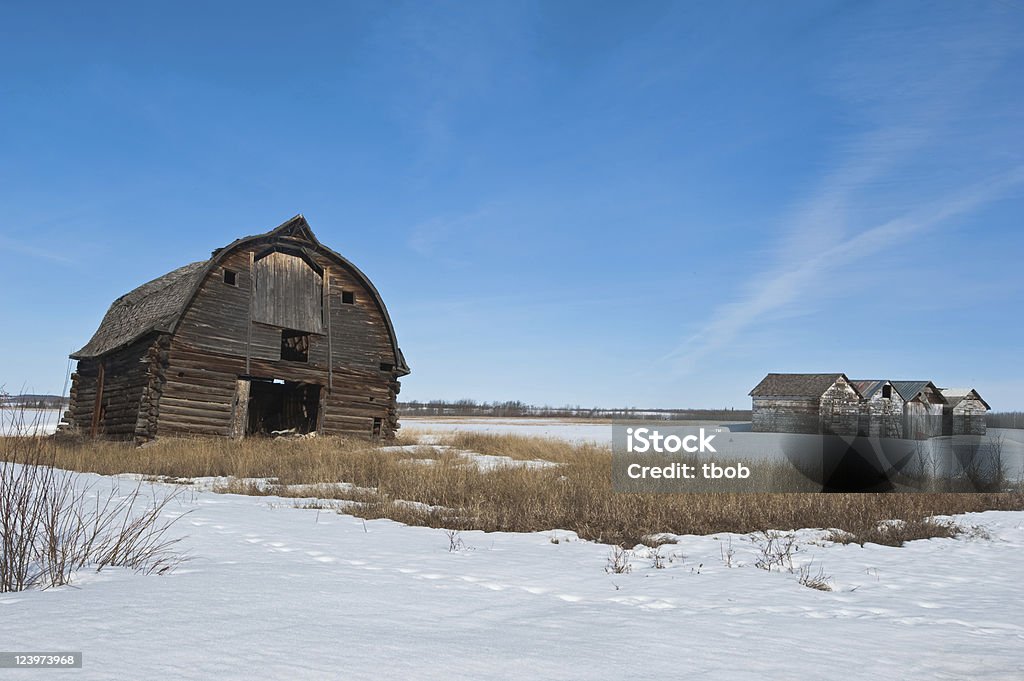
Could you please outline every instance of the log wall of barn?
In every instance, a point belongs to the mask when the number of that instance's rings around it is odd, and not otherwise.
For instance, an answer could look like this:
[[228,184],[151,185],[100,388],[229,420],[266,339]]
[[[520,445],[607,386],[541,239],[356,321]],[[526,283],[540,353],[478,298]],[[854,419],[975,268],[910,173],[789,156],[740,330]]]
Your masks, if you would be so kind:
[[60,432],[120,439],[146,440],[152,437],[155,427],[155,406],[159,399],[160,384],[159,367],[166,351],[166,338],[149,336],[122,349],[99,358],[81,359],[72,375],[69,407],[64,416]]
[[[381,371],[382,362],[394,368],[396,361],[386,323],[370,292],[349,272],[324,255],[313,254],[316,263],[326,271],[328,308],[323,316],[330,325],[330,340],[326,333],[309,335],[308,362],[281,360],[281,327],[250,321],[250,252],[260,247],[250,246],[228,255],[210,272],[179,324],[169,349],[165,383],[159,406],[159,435],[190,434],[230,435],[239,377],[248,376],[323,385],[320,419],[323,434],[372,434],[374,419],[381,419],[381,435],[391,436],[398,427],[396,398],[399,383],[394,370]],[[235,272],[235,286],[224,282],[223,269]],[[343,292],[352,293],[352,303],[343,303]]]

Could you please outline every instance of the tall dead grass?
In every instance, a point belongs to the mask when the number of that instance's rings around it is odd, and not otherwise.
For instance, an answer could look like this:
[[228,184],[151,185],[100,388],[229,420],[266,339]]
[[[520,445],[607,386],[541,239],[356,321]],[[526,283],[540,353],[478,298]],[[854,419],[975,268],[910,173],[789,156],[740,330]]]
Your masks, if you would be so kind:
[[[442,439],[444,445],[521,461],[544,459],[561,465],[541,468],[515,464],[482,471],[473,461],[444,449],[380,447],[369,441],[334,438],[229,441],[216,439],[162,440],[140,449],[119,443],[97,442],[58,445],[54,465],[73,470],[110,474],[131,472],[180,480],[204,476],[227,476],[239,480],[224,486],[223,491],[348,500],[345,511],[366,518],[388,517],[408,524],[491,531],[533,531],[560,528],[574,531],[586,539],[631,545],[654,533],[701,534],[815,527],[839,529],[843,537],[896,544],[916,537],[906,533],[879,532],[880,525],[897,518],[927,535],[927,517],[993,509],[1024,509],[1024,495],[1018,493],[978,494],[631,494],[614,492],[611,483],[611,452],[606,448],[533,437],[456,432]],[[270,479],[269,484],[249,485],[248,478]]]

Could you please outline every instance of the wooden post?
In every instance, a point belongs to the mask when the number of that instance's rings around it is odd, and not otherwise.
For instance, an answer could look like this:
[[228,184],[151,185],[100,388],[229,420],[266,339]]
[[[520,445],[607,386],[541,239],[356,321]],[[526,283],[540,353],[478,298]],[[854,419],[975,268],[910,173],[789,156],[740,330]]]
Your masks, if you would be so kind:
[[236,391],[235,398],[233,402],[230,433],[232,437],[239,438],[245,437],[248,423],[248,408],[251,386],[251,381],[247,379],[238,379],[236,385]]
[[105,363],[101,360],[98,365],[96,393],[93,410],[91,423],[90,436],[94,438],[98,435],[100,425],[105,373]]
[[251,375],[251,352],[252,322],[252,312],[255,282],[254,256],[254,252],[249,251],[249,295],[247,321],[247,330],[245,371],[247,376]]
[[327,335],[328,389],[328,393],[333,392],[333,354],[331,325],[330,306],[330,283],[329,270],[325,267],[323,281],[323,296],[324,316]]

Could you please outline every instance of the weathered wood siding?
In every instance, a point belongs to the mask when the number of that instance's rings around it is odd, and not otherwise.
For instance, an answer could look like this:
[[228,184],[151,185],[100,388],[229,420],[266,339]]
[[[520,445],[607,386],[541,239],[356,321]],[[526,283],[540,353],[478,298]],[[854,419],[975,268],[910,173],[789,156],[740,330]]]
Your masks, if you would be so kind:
[[960,401],[949,413],[950,424],[947,434],[956,435],[985,435],[987,431],[986,415],[988,410],[982,401],[971,396]]
[[[381,371],[381,363],[394,367],[397,363],[386,323],[371,294],[354,275],[322,253],[310,255],[328,282],[323,326],[309,337],[308,362],[281,360],[281,330],[285,328],[308,331],[315,325],[303,323],[255,294],[260,289],[251,278],[278,272],[278,256],[299,260],[308,272],[316,271],[294,256],[276,253],[255,261],[250,270],[251,252],[268,246],[246,246],[223,256],[221,267],[212,269],[183,316],[170,343],[166,369],[166,381],[160,401],[158,435],[202,434],[229,435],[238,428],[238,419],[232,420],[239,407],[239,378],[248,376],[313,384],[325,387],[319,418],[323,434],[372,434],[374,419],[382,419],[382,434],[389,437],[397,428],[397,375],[394,370]],[[290,261],[285,261],[287,287],[295,286]],[[224,282],[223,269],[235,272],[235,286]],[[306,310],[316,309],[315,316],[320,319],[318,298]],[[307,292],[313,299],[321,295],[312,284]],[[343,292],[351,293],[352,303],[343,302]],[[272,266],[260,265],[273,257]]]
[[928,439],[928,438],[942,435],[943,408],[944,400],[939,392],[929,386],[924,389],[921,394],[904,403],[904,437],[908,439]]
[[773,432],[817,434],[820,427],[820,404],[817,398],[778,396],[780,397],[754,397],[752,405],[752,429],[756,432]]
[[252,320],[279,327],[315,333],[324,333],[323,308],[323,285],[322,268],[319,273],[301,257],[281,252],[272,252],[254,261]]
[[903,418],[904,408],[903,399],[896,390],[892,388],[890,397],[883,397],[883,390],[878,390],[870,398],[864,401],[861,406],[861,417],[860,434],[872,437],[887,438],[903,438]]
[[847,435],[855,435],[858,431],[860,408],[860,398],[855,389],[845,380],[840,379],[819,397],[791,396],[753,397],[752,428],[755,432],[776,432],[814,434],[825,433]]
[[861,398],[851,384],[841,377],[821,396],[820,404],[821,426],[819,432],[824,434],[845,435],[857,435],[859,431],[859,422]]
[[167,347],[166,337],[149,336],[101,358],[81,360],[71,378],[72,383],[68,409],[65,413],[61,429],[62,433],[122,439],[147,440],[155,433],[157,406],[161,389],[160,364],[164,360]]

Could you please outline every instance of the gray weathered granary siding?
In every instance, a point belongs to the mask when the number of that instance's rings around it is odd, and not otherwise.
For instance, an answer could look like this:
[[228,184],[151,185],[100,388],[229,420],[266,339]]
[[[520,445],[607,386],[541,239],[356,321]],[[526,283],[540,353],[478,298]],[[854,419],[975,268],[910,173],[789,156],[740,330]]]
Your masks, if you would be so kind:
[[[80,361],[72,383],[72,403],[66,417],[67,424],[89,434],[141,439],[167,435],[242,435],[248,430],[251,387],[270,385],[273,379],[298,388],[284,403],[284,411],[306,410],[317,413],[311,429],[324,434],[346,433],[392,435],[398,428],[397,401],[400,377],[408,372],[384,304],[369,280],[350,263],[318,242],[301,215],[265,234],[242,239],[216,252],[209,261],[189,265],[145,285],[114,303],[90,344],[72,356]],[[283,333],[296,335],[295,346],[305,351],[304,360],[283,358]],[[100,411],[95,411],[97,391],[101,394]],[[127,345],[116,342],[137,334]],[[318,405],[307,404],[318,393]],[[105,383],[98,383],[101,366]]]
[[891,438],[903,438],[903,410],[904,400],[890,381],[881,379],[855,380],[851,381],[862,396],[860,434],[872,437]]
[[967,388],[963,389],[940,389],[946,402],[943,412],[943,435],[985,435],[987,430],[986,414],[990,407],[975,390]]
[[969,389],[938,389],[931,381],[893,381],[878,379],[849,381],[843,374],[768,374],[750,393],[753,399],[753,430],[759,432],[827,433],[888,438],[925,439],[941,435],[967,434],[982,435],[986,433],[986,413],[989,407],[975,390]]
[[904,414],[903,437],[907,439],[928,439],[942,434],[942,418],[945,401],[937,387],[929,381],[892,381],[893,385],[903,398],[904,402]]
[[794,433],[855,435],[858,431],[861,396],[843,374],[769,374],[751,391],[753,431],[758,432],[781,432]]

